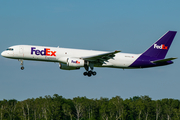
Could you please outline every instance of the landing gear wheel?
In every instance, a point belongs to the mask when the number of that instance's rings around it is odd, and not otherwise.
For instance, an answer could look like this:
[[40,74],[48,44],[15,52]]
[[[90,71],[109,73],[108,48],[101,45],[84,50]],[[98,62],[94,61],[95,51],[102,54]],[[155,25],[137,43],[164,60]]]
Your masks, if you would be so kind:
[[84,72],[83,75],[86,76],[91,77],[93,75],[94,77],[97,73],[94,71],[86,71],[88,72]]
[[21,70],[24,70],[24,67],[22,65]]
[[83,73],[84,77],[85,76],[89,74],[86,72]]
[[92,75],[90,71],[87,73],[88,77],[92,77],[90,76]]
[[98,74],[94,71],[93,73],[92,71],[92,75],[96,76],[94,75]]

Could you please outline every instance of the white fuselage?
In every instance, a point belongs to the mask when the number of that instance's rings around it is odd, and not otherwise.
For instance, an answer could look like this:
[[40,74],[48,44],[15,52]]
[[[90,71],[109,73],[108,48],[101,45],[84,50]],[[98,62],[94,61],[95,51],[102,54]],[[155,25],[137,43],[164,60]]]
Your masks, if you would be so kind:
[[[108,53],[108,52],[103,51],[87,50],[77,49],[73,49],[54,47],[39,46],[27,45],[17,45],[15,46],[11,46],[10,48],[14,49],[12,50],[7,50],[2,52],[1,55],[8,58],[17,59],[29,60],[40,61],[55,62],[62,63],[66,64],[67,60],[67,58],[77,58],[79,59],[91,56],[96,56],[96,55]],[[123,68],[127,68],[142,54],[133,54],[121,53],[117,53],[113,58],[106,61],[100,66],[96,65],[93,66],[95,67],[106,67]]]

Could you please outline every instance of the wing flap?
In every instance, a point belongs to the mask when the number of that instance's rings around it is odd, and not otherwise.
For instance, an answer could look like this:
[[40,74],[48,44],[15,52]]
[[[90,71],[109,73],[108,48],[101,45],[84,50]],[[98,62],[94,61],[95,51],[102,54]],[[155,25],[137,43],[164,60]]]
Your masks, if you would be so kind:
[[164,59],[152,61],[150,62],[154,63],[160,63],[170,61],[178,58],[166,58],[168,59]]

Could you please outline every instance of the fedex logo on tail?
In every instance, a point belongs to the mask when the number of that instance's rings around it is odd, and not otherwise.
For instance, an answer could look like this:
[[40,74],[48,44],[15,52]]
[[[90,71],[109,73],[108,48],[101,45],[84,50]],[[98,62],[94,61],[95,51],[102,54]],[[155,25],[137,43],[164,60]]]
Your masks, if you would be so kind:
[[80,63],[79,61],[73,61],[72,59],[71,63],[81,64]]
[[166,46],[163,44],[160,45],[154,44],[154,48],[159,49],[163,49],[167,50],[168,48],[168,46]]
[[34,47],[31,47],[31,52],[32,56],[35,52],[36,55],[49,56],[56,56],[56,51],[51,51],[50,48],[44,48],[44,50],[39,50]]

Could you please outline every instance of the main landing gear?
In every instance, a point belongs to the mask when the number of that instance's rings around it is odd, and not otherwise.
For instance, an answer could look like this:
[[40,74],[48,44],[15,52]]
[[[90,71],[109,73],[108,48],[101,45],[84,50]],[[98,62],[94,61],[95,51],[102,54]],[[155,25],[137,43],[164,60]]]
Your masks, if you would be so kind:
[[[88,63],[86,63],[84,67],[86,71],[86,72],[83,73],[84,77],[85,76],[91,77],[92,75],[95,76],[97,74],[94,70],[93,72],[94,65],[91,63],[86,64]],[[89,66],[91,70],[89,72]]]
[[21,70],[24,70],[23,61],[22,59],[19,59],[20,63],[21,61],[20,65],[22,65],[21,68]]
[[93,75],[94,77],[97,73],[94,71],[86,71],[88,72],[84,72],[83,75],[86,76],[91,77]]

